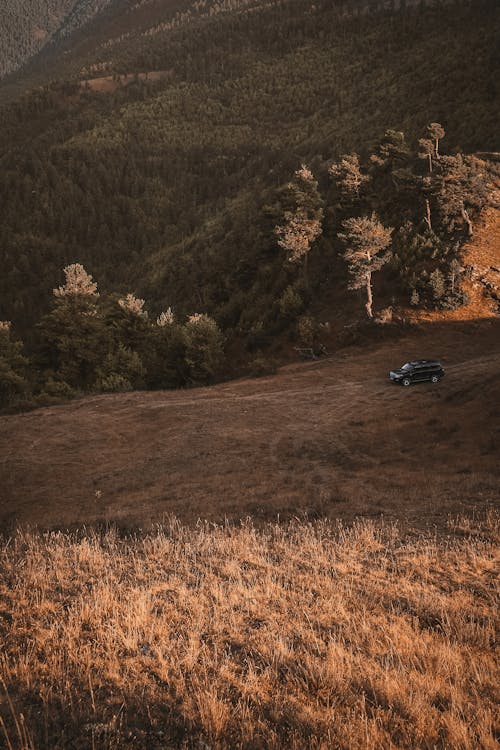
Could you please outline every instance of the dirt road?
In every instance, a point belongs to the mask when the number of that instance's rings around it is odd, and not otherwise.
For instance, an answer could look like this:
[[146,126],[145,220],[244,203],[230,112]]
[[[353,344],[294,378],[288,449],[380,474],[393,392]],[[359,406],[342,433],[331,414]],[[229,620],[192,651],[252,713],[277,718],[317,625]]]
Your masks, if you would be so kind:
[[[16,522],[55,526],[111,521],[146,527],[172,513],[191,523],[200,517],[216,521],[252,516],[262,519],[308,514],[350,519],[359,514],[399,519],[412,525],[441,524],[448,514],[481,509],[498,501],[500,485],[500,319],[470,323],[434,325],[409,330],[400,339],[346,349],[325,360],[285,367],[274,377],[238,381],[190,391],[146,392],[93,397],[25,414],[0,418],[0,521],[4,527]],[[388,383],[387,371],[413,357],[442,357],[447,375],[439,385],[422,384],[406,389]]]

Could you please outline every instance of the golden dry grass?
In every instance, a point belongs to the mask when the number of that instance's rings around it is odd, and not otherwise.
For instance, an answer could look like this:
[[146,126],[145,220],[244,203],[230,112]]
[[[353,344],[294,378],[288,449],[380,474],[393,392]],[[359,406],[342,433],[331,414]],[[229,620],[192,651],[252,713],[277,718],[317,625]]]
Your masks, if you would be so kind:
[[32,533],[21,530],[1,544],[0,553],[0,706],[6,748],[129,748],[154,750],[178,748],[344,748],[364,750],[387,748],[498,748],[498,655],[495,651],[499,517],[491,511],[482,521],[463,520],[450,524],[445,535],[402,534],[395,525],[358,521],[350,528],[327,521],[299,521],[257,529],[248,521],[236,526],[201,523],[191,529],[175,521],[146,534],[123,538],[118,532]]

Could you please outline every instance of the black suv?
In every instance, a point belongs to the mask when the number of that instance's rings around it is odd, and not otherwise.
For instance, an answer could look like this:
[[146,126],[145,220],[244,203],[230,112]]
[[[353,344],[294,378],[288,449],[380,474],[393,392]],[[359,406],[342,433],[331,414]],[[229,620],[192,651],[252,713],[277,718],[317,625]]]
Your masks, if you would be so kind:
[[417,360],[405,364],[399,369],[389,373],[391,381],[401,384],[404,386],[409,386],[413,383],[425,381],[429,381],[436,384],[445,374],[444,370],[440,362],[436,360]]

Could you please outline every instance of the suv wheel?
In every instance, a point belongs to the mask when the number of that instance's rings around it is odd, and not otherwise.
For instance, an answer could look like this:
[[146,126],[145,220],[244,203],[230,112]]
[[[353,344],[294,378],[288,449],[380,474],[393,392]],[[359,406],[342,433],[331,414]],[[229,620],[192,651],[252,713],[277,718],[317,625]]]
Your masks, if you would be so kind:
[[402,385],[406,387],[410,386],[411,382],[409,378],[404,378],[402,381]]
[[437,375],[433,375],[431,378],[431,382],[433,383],[437,383],[439,381],[439,377]]

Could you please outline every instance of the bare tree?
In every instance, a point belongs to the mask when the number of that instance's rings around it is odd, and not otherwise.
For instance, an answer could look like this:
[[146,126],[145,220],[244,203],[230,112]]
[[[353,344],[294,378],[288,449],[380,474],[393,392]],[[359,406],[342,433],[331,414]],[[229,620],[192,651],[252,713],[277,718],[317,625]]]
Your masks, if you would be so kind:
[[365,307],[369,318],[373,318],[372,274],[377,271],[389,260],[390,256],[387,250],[391,242],[392,228],[385,228],[374,213],[370,217],[358,217],[347,219],[342,224],[344,231],[338,235],[348,247],[343,257],[348,264],[351,279],[349,287],[355,289],[366,288],[367,300]]

